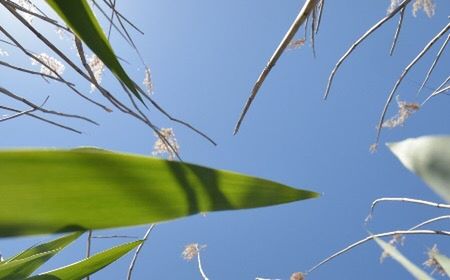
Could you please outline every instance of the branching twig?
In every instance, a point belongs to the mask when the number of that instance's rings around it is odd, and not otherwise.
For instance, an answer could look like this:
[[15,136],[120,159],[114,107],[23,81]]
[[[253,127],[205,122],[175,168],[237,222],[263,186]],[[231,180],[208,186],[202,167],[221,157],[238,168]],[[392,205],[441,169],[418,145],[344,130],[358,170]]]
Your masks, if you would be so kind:
[[429,79],[442,54],[446,47],[450,39],[450,33],[447,37],[447,38],[441,47],[436,56],[428,72],[427,73],[425,78],[418,91],[418,95],[420,93]]
[[137,259],[141,250],[143,246],[147,240],[150,234],[155,227],[157,225],[153,224],[148,228],[143,238],[143,241],[137,248],[130,264],[127,275],[127,280],[131,280],[132,273],[134,269]]
[[[31,113],[27,113],[26,115],[31,117],[42,121],[58,127],[80,134],[82,134],[82,132],[78,130],[72,128],[55,122],[44,118]],[[22,112],[19,110],[4,106],[1,106],[0,104],[0,109],[1,109],[17,113],[18,113]]]
[[395,9],[383,18],[368,30],[357,40],[353,44],[347,51],[339,60],[333,69],[329,77],[324,96],[326,100],[329,94],[334,77],[341,65],[357,47],[360,44],[375,31],[393,17],[411,2],[411,0],[405,0],[399,4]]
[[86,117],[73,114],[68,114],[60,112],[45,109],[31,102],[26,99],[15,94],[2,87],[0,87],[0,92],[16,100],[26,104],[27,105],[35,109],[35,110],[50,114],[66,117],[70,118],[74,118],[84,120],[93,124],[98,125],[96,122]]
[[401,30],[404,17],[405,9],[405,7],[403,7],[400,11],[399,19],[396,30],[394,36],[392,44],[390,50],[390,55],[392,56],[394,51],[396,47],[399,36]]
[[375,143],[379,143],[380,136],[383,123],[389,106],[393,99],[394,95],[402,81],[409,71],[423,56],[434,44],[438,40],[450,29],[450,23],[448,23],[436,36],[431,39],[423,49],[410,63],[403,71],[400,77],[395,84],[388,97],[386,101],[385,105],[381,114],[379,122],[377,126],[377,132],[376,139]]
[[[44,61],[24,48],[14,37],[1,26],[0,27],[0,31],[6,36],[23,52],[28,56],[33,59],[37,61],[41,64],[48,69],[60,79],[65,81],[59,73],[52,68]],[[74,65],[61,51],[52,44],[43,36],[38,32],[22,17],[15,11],[6,5],[0,0],[0,4],[1,3],[11,11],[22,23],[36,32],[38,38],[43,38],[40,40],[45,40],[44,42],[53,50],[57,52],[60,57],[62,58],[72,66]],[[71,83],[65,82],[68,87],[78,95],[84,99],[100,107],[109,113],[111,110],[105,106],[97,102],[86,96],[77,90]]]
[[[0,119],[0,122],[2,122],[16,118],[33,112],[37,110],[38,108],[31,108],[33,109],[31,109],[14,114],[15,115],[5,117]],[[44,101],[40,106],[39,108],[40,108],[42,108],[48,100],[49,98],[49,96],[47,96],[47,97]]]

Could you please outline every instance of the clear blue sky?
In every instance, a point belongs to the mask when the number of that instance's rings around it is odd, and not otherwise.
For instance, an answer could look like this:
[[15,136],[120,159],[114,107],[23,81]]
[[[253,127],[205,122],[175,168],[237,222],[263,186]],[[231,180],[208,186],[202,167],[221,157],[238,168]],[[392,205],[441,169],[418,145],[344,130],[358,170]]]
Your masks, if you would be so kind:
[[[306,270],[325,257],[372,232],[377,232],[408,228],[424,220],[447,212],[410,205],[387,204],[380,207],[369,225],[363,225],[371,203],[375,198],[391,196],[441,201],[423,182],[405,169],[383,144],[375,155],[368,151],[375,138],[375,127],[388,93],[404,67],[446,23],[450,1],[437,1],[436,15],[430,19],[421,11],[415,19],[408,9],[395,57],[388,54],[397,19],[387,24],[356,50],[337,75],[328,101],[321,100],[327,79],[333,66],[354,40],[385,15],[390,1],[327,1],[321,28],[316,40],[317,59],[313,58],[309,43],[300,49],[285,53],[263,86],[238,135],[232,136],[233,127],[255,80],[305,1],[272,1],[264,0],[230,1],[183,0],[118,1],[119,9],[145,31],[145,36],[134,35],[145,60],[152,69],[156,100],[174,115],[199,127],[220,144],[215,148],[192,132],[169,121],[156,112],[150,113],[153,121],[163,127],[174,127],[184,161],[241,172],[320,192],[324,195],[319,199],[263,209],[216,213],[159,224],[145,246],[135,269],[134,279],[200,279],[196,264],[184,261],[181,256],[184,246],[190,243],[207,244],[202,254],[204,269],[210,279],[252,279],[256,277],[288,279],[292,272]],[[64,87],[55,83],[48,85],[40,79],[23,75],[1,68],[1,85],[38,102],[50,94],[49,107],[85,114],[101,123],[100,128],[73,121],[67,123],[86,132],[79,136],[24,117],[0,124],[0,147],[74,147],[84,145],[150,155],[154,140],[153,133],[136,121],[117,113],[107,114],[76,98]],[[380,248],[370,243],[338,258],[309,275],[307,279],[410,279],[408,273],[390,259],[379,265]],[[445,95],[431,101],[408,120],[404,127],[384,131],[381,143],[429,134],[449,134],[449,99]],[[438,43],[406,79],[398,92],[403,100],[421,103],[429,89],[416,98],[417,90],[440,45]],[[402,251],[419,265],[426,259],[426,250],[437,243],[442,252],[450,256],[450,240],[440,237],[408,237]],[[143,70],[133,53],[115,33],[112,42],[119,56],[126,58],[131,64],[125,65],[137,82],[143,81]],[[0,250],[4,256],[9,256],[47,237],[0,239]],[[79,259],[84,255],[85,239],[76,243],[45,266],[45,270]],[[30,35],[25,33],[0,10],[0,25],[16,30],[27,47],[37,52],[49,52]],[[96,275],[91,279],[124,279],[131,256],[129,255]],[[449,54],[447,50],[427,85],[435,87],[448,76]],[[11,49],[10,56],[2,59],[28,66],[29,60]],[[116,82],[107,73],[103,83],[119,96],[124,94]],[[142,236],[146,227],[101,232]],[[121,241],[95,240],[94,251],[104,249]],[[80,81],[79,88],[88,94],[90,86]],[[57,41],[70,52],[71,41]],[[447,221],[431,227],[435,229],[450,227]],[[68,71],[64,76],[75,79],[76,75]],[[388,117],[395,114],[395,103]],[[1,96],[1,103],[10,103]],[[48,33],[58,40],[51,29]],[[4,44],[0,48],[10,50]]]

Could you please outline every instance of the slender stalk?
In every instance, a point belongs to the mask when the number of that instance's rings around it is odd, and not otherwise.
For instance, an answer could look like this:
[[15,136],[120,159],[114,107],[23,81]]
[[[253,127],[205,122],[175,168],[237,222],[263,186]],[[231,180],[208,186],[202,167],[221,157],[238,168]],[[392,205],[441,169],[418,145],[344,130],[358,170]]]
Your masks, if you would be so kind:
[[147,240],[150,234],[155,227],[157,225],[153,224],[148,228],[143,238],[143,241],[137,248],[130,264],[127,275],[127,280],[131,280],[132,273],[135,267],[138,256]]
[[[92,230],[89,230],[88,233],[87,240],[86,257],[87,258],[89,258],[91,255],[92,238]],[[89,280],[90,278],[90,276],[88,276],[84,279]]]
[[281,56],[284,51],[288,46],[294,37],[300,27],[308,18],[310,14],[315,7],[318,0],[306,0],[306,1],[299,13],[286,34],[277,48],[270,59],[257,80],[247,101],[241,113],[234,130],[234,135],[238,133],[243,120],[258,92],[267,77]]
[[430,230],[399,230],[377,234],[372,235],[360,240],[333,254],[320,262],[307,271],[307,273],[311,273],[313,271],[337,257],[351,250],[356,247],[376,238],[380,238],[385,237],[399,235],[437,235],[450,236],[450,231]]
[[380,198],[373,201],[370,210],[370,212],[367,218],[366,217],[366,222],[372,218],[375,208],[379,203],[386,202],[399,202],[416,204],[428,206],[445,209],[450,209],[450,204],[445,204],[432,202],[423,200],[408,198],[389,197],[387,198]]

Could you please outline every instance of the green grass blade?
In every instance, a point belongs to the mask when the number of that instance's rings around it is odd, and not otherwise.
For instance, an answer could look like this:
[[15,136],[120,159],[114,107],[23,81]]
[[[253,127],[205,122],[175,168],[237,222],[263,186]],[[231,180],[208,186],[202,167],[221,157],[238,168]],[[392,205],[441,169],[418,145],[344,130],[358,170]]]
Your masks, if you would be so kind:
[[447,275],[448,276],[450,277],[450,259],[447,257],[441,254],[436,254],[433,256],[435,260],[436,260]]
[[52,251],[56,253],[64,248],[80,237],[84,232],[74,232],[76,233],[69,234],[54,240],[34,246],[7,260],[7,262],[18,260],[30,257],[34,255]]
[[425,272],[419,268],[405,257],[393,246],[389,244],[378,238],[374,238],[375,240],[378,244],[383,250],[385,252],[404,267],[408,272],[410,272],[413,277],[419,280],[430,280],[434,279],[432,278]]
[[8,262],[4,262],[0,264],[0,280],[22,280],[29,276],[36,268],[40,266],[44,263],[56,253],[52,251],[48,251],[50,252],[46,252],[38,254],[25,258]]
[[388,145],[391,150],[399,159],[403,165],[420,177],[438,194],[450,204],[450,136],[424,136],[422,137],[408,139],[400,142],[388,144]]
[[58,150],[0,151],[0,161],[2,165],[0,169],[0,191],[2,199],[2,207],[9,211],[0,211],[0,236],[11,236],[76,231],[140,225],[169,220],[203,212],[252,208],[281,204],[317,197],[317,193],[292,188],[275,182],[227,171],[217,170],[189,164],[135,155],[115,153],[89,149]]
[[[65,247],[82,235],[82,232],[77,232],[62,237],[49,242],[44,243],[30,248],[11,258],[0,264],[0,272],[2,267],[2,266],[11,263],[10,267],[14,267],[9,271],[14,271],[13,275],[11,273],[4,279],[22,279],[30,275],[50,259],[58,253]],[[20,260],[24,260],[23,262],[19,262]],[[35,259],[34,256],[38,256]]]
[[142,241],[134,241],[136,242],[127,243],[107,250],[92,256],[88,258],[64,267],[28,278],[26,279],[39,280],[79,280],[96,272],[107,266],[117,260],[142,243]]
[[115,55],[113,50],[106,36],[86,0],[74,0],[70,1],[64,0],[45,0],[50,6],[64,21],[77,36],[96,54],[111,71],[142,103],[143,101],[134,83],[122,67]]

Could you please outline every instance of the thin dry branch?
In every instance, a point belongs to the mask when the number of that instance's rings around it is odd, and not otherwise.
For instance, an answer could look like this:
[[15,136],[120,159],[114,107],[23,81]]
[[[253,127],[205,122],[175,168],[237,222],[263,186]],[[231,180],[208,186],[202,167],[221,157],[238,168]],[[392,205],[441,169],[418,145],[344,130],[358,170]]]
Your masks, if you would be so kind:
[[[25,111],[19,112],[13,115],[5,117],[0,119],[0,122],[2,122],[10,120],[21,116],[26,115],[33,112],[37,110],[37,108],[32,108],[30,109]],[[40,106],[40,108],[44,106],[48,100],[49,99],[49,95]]]
[[339,60],[331,72],[329,77],[324,96],[326,100],[330,92],[331,86],[335,75],[338,70],[342,64],[350,55],[356,48],[359,45],[366,39],[375,31],[392,18],[399,12],[409,4],[412,0],[405,0],[399,4],[392,12],[388,14],[368,30],[358,39],[357,39],[347,51]]
[[366,222],[370,220],[372,218],[375,208],[379,203],[388,202],[396,202],[409,203],[423,205],[428,206],[445,209],[450,209],[450,204],[445,204],[432,202],[423,200],[408,198],[390,197],[386,197],[388,198],[380,198],[373,201],[370,210],[370,212],[367,218],[366,217]]
[[[94,231],[90,230],[89,229],[87,237],[86,252],[86,259],[90,257],[91,255],[92,240],[92,236],[93,232]],[[88,276],[84,279],[89,280],[90,278],[90,276]]]
[[83,120],[89,122],[93,124],[98,125],[98,123],[86,117],[78,115],[72,114],[68,114],[51,110],[49,110],[45,109],[38,105],[37,105],[26,99],[17,95],[2,87],[0,87],[0,93],[2,93],[10,97],[27,105],[32,108],[33,108],[37,111],[40,111],[44,113],[51,114],[55,115],[69,118],[73,118]]
[[244,118],[257,94],[262,85],[276,63],[290,43],[294,37],[301,25],[306,21],[313,10],[317,4],[317,0],[306,0],[306,1],[293,23],[272,56],[260,75],[256,82],[248,99],[241,113],[234,130],[234,135],[237,134]]
[[71,30],[65,26],[59,24],[57,20],[50,18],[47,16],[43,14],[41,14],[35,13],[13,2],[9,0],[4,0],[3,2],[11,7],[24,13],[26,13],[40,19],[49,23],[59,28],[63,29],[68,32],[71,33]]
[[[82,134],[82,132],[73,128],[58,123],[44,118],[31,113],[27,113],[26,115],[28,116],[39,120],[50,124],[60,128],[68,130],[74,132],[78,134]],[[0,105],[0,109],[6,110],[12,112],[19,113],[22,111],[5,106]]]
[[152,224],[148,229],[145,234],[143,238],[143,241],[137,248],[134,255],[129,267],[127,274],[127,280],[131,280],[132,273],[136,264],[137,259],[140,253],[150,234],[152,232],[156,225],[154,224]]
[[403,19],[404,19],[405,7],[403,7],[400,11],[399,19],[396,30],[394,36],[392,44],[390,50],[390,56],[392,56],[396,47],[400,33],[402,27]]
[[103,0],[103,1],[107,6],[113,10],[114,10],[117,15],[117,17],[122,19],[126,22],[133,28],[142,35],[144,35],[144,32],[142,31],[134,24],[124,16],[118,11],[109,3],[108,4],[107,0]]
[[435,217],[420,223],[409,229],[411,232],[411,230],[415,230],[429,224],[434,223],[438,221],[444,220],[446,219],[450,219],[450,215],[442,215],[444,216]]
[[69,85],[75,86],[74,84],[63,80],[57,77],[43,73],[35,71],[30,70],[16,66],[10,64],[2,61],[0,61],[0,65],[6,67],[22,72],[29,74],[36,75],[43,77],[45,79],[51,79],[59,82],[66,83],[71,84]]
[[[112,112],[109,108],[86,96],[79,91],[74,87],[72,83],[66,82],[64,78],[44,61],[24,48],[10,33],[1,26],[0,27],[0,31],[20,49],[24,53],[31,58],[37,61],[52,72],[54,74],[61,80],[65,81],[65,84],[73,91],[78,95],[84,99],[97,106],[108,112]],[[70,65],[74,64],[57,48],[52,44],[43,36],[36,30],[22,17],[13,9],[6,6],[13,15],[17,16],[19,20],[31,30],[35,32],[36,36],[41,39],[54,51],[62,58]],[[4,3],[0,0],[0,3]]]
[[392,100],[397,90],[404,78],[408,73],[410,69],[414,66],[435,43],[437,41],[450,29],[450,23],[448,23],[436,36],[431,39],[423,49],[410,63],[403,71],[400,77],[395,84],[388,97],[386,101],[385,105],[381,114],[379,122],[377,126],[376,144],[379,143],[382,128],[387,111]]
[[425,86],[425,85],[429,79],[433,71],[446,47],[450,39],[450,34],[449,34],[439,50],[430,68],[427,73],[425,78],[418,91],[418,93],[419,95],[421,91]]
[[384,237],[402,235],[437,235],[450,236],[450,231],[432,230],[397,230],[399,231],[394,231],[377,234],[371,235],[352,244],[341,250],[333,254],[320,262],[307,271],[308,274],[337,257],[367,242],[376,238],[380,238]]

